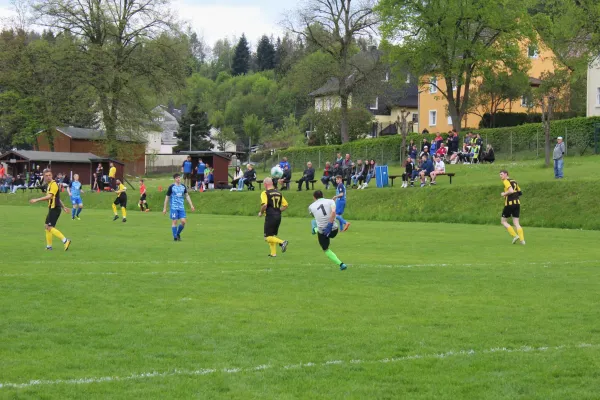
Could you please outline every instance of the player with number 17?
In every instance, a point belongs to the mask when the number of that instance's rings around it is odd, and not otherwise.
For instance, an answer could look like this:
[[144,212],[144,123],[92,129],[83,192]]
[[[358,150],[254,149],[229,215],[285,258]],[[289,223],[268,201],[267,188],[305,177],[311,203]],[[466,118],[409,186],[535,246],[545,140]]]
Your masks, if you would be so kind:
[[172,221],[172,232],[174,241],[181,241],[181,232],[182,232],[186,223],[186,214],[184,202],[184,199],[188,200],[192,213],[195,209],[185,185],[181,184],[181,175],[176,173],[173,176],[175,183],[169,186],[165,200],[163,210],[163,214],[166,214],[167,210],[167,204],[169,204],[170,210],[169,208],[170,217]]

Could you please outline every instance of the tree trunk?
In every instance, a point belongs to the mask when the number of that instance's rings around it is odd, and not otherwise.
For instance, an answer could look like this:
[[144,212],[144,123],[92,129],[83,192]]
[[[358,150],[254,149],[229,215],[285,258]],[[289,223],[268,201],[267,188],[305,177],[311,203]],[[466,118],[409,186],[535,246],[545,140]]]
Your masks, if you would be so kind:
[[340,94],[341,104],[341,143],[345,143],[349,142],[349,135],[348,128],[349,130],[348,115],[348,94]]
[[554,96],[549,96],[546,103],[545,99],[542,100],[542,114],[544,131],[545,141],[545,163],[546,167],[551,167],[551,147],[550,134],[551,129],[550,122],[552,117],[554,102]]

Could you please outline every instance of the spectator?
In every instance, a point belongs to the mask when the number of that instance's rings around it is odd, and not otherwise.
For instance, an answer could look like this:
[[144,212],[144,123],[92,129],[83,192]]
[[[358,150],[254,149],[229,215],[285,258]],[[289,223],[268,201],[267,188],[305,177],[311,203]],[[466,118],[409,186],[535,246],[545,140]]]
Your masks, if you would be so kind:
[[414,187],[414,182],[412,176],[413,172],[415,169],[415,165],[411,157],[407,157],[406,161],[405,162],[405,171],[402,175],[402,186],[400,187],[404,188],[408,187],[408,182],[410,178],[410,185]]
[[17,175],[17,176],[12,184],[12,189],[11,193],[14,194],[20,189],[22,188],[26,188],[28,186],[25,186],[25,182],[21,176],[22,175]]
[[309,186],[309,182],[314,179],[315,171],[313,167],[312,169],[312,163],[309,161],[307,164],[307,168],[304,170],[303,175],[298,182],[298,191],[302,191],[302,183],[305,182],[307,191],[310,190]]
[[407,146],[407,154],[409,154],[412,150],[413,146],[415,146],[414,140],[412,138]]
[[440,132],[438,132],[437,131],[436,136],[433,141],[434,142],[436,143],[436,148],[439,148],[441,143],[442,143],[444,139],[443,138]]
[[282,176],[278,181],[279,184],[281,184],[281,188],[282,190],[286,189],[290,189],[288,185],[291,180],[292,175],[291,170],[289,164],[284,167]]
[[495,157],[494,150],[491,144],[489,144],[486,146],[486,150],[483,154],[482,162],[487,162],[492,163],[495,161]]
[[416,160],[418,155],[418,150],[416,145],[414,145],[408,155],[412,160]]
[[210,190],[214,189],[214,169],[210,167],[210,163],[206,163],[205,176],[205,184],[206,182],[205,188],[210,189]]
[[557,143],[553,151],[554,169],[555,179],[563,179],[564,156],[566,151],[565,145],[562,137],[557,137]]
[[5,175],[4,179],[0,179],[0,193],[7,193],[11,192],[11,188],[13,184],[13,179],[10,175],[6,174]]
[[91,192],[98,191],[99,187],[99,183],[97,178],[97,174],[95,173],[93,173],[93,176],[91,184]]
[[282,170],[285,170],[285,166],[286,168],[286,165],[291,172],[291,167],[288,161],[287,157],[283,157],[281,163],[280,161],[279,165]]
[[370,181],[374,176],[375,178],[375,170],[376,164],[374,159],[371,159],[369,163],[368,168],[367,177],[366,175],[365,183],[362,188],[363,189],[367,187]]
[[357,174],[356,172],[357,177],[358,189],[363,189],[367,187],[366,180],[368,175],[369,169],[369,159],[364,161],[362,169],[358,169]]
[[324,185],[326,190],[327,188],[328,190],[332,177],[336,175],[332,175],[332,170],[330,162],[326,162],[322,177],[321,176],[321,181]]
[[480,134],[478,133],[477,133],[475,138],[472,139],[472,142],[474,139],[475,144],[479,146],[480,146],[481,149],[483,145],[483,141]]
[[253,190],[255,189],[252,183],[257,180],[256,179],[256,173],[254,169],[252,164],[248,164],[247,169],[247,170],[244,174],[244,178],[240,180],[239,188],[237,189],[241,191],[243,189],[243,185],[246,185],[248,188],[248,190]]
[[346,182],[346,186],[350,186],[351,177],[352,173],[352,168],[354,164],[350,158],[350,154],[346,154],[344,159],[341,164],[343,181],[344,180]]
[[436,154],[435,159],[434,169],[430,174],[431,185],[435,185],[436,183],[435,179],[437,175],[441,175],[445,174],[445,164],[442,158],[438,154],[437,156]]
[[113,162],[110,162],[109,165],[110,165],[109,174],[110,186],[113,191],[116,189],[116,167],[115,167]]
[[237,190],[236,186],[237,187],[241,179],[243,179],[243,174],[240,167],[238,166],[235,167],[235,172],[232,181],[232,186],[231,191],[235,191]]
[[424,147],[420,154],[419,155],[419,159],[422,159],[425,155],[425,157],[429,158],[429,154],[430,155],[428,146],[424,146]]
[[428,134],[430,133],[430,132],[425,128],[424,130],[423,128],[422,134],[425,134],[423,135]]
[[465,149],[465,147],[470,147],[472,140],[472,133],[470,132],[468,132],[464,139],[463,144],[463,152]]
[[426,146],[428,149],[432,146],[431,145],[427,139],[428,138],[423,138],[423,141],[421,145],[421,151],[423,151]]
[[459,137],[457,131],[453,129],[450,134],[448,138],[448,155],[452,156],[453,154],[458,152],[459,142]]
[[0,163],[0,180],[4,179],[6,174],[5,168],[3,163]]
[[352,185],[353,187],[358,186],[358,182],[359,178],[363,175],[364,171],[364,166],[362,160],[358,159],[357,164],[353,170],[353,173],[351,178],[352,180]]
[[103,178],[104,174],[103,167],[101,163],[99,163],[96,170],[96,176],[98,184],[98,189],[101,191],[105,190],[104,189],[104,183]]
[[443,159],[444,159],[447,154],[448,150],[444,143],[441,143],[440,145],[441,147],[437,150],[435,154]]
[[183,173],[184,181],[184,185],[187,185],[187,187],[191,187],[191,177],[193,169],[192,160],[191,156],[188,155],[186,159],[182,164],[181,172]]
[[433,173],[434,168],[433,163],[429,157],[423,155],[421,167],[419,171],[419,175],[421,180],[421,187],[424,187],[426,183],[426,178],[431,176],[430,175],[432,171]]
[[437,143],[438,142],[434,141],[431,143],[431,147],[429,149],[429,153],[430,155],[434,155],[437,149]]
[[332,173],[331,180],[330,180],[333,185],[334,183],[334,187],[336,186],[335,184],[336,176],[342,176],[342,172],[341,165],[340,163],[336,162],[333,168]]
[[476,163],[480,161],[479,160],[480,146],[476,144],[472,144],[469,156],[471,157],[471,161],[472,163]]
[[[342,153],[337,153],[337,156],[335,161],[340,167],[342,166],[343,158],[341,154]],[[333,180],[335,180],[335,176],[337,175],[334,175]]]
[[198,191],[200,188],[204,189],[205,174],[207,166],[208,165],[204,163],[202,159],[199,159],[199,162],[196,168],[197,180],[196,184]]

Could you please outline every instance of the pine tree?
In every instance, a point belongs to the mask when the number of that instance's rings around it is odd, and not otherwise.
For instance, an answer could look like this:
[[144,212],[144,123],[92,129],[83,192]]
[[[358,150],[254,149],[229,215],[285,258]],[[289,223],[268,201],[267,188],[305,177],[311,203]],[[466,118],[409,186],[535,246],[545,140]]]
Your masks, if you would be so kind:
[[212,150],[212,143],[210,140],[210,125],[209,125],[207,113],[203,111],[196,105],[182,116],[182,118],[178,132],[176,136],[178,140],[177,146],[174,147],[174,152],[185,151],[189,150],[190,144],[190,125],[195,124],[192,128],[192,151]]
[[261,38],[257,47],[257,67],[258,71],[261,71],[273,69],[275,66],[275,48],[267,36],[263,35]]
[[233,75],[240,75],[245,74],[249,71],[250,57],[250,52],[247,40],[244,33],[239,41],[235,49],[233,61],[232,68]]

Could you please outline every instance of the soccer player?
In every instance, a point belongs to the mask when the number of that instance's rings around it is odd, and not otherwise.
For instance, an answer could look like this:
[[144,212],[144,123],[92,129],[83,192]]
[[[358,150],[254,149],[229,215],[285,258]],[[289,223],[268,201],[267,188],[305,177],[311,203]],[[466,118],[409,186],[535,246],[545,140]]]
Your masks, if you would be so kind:
[[127,214],[126,210],[127,202],[127,197],[126,188],[119,179],[116,179],[116,193],[117,197],[114,202],[112,207],[114,214],[113,222],[118,219],[117,205],[121,205],[122,218],[122,222],[125,223]]
[[314,201],[308,208],[310,213],[315,218],[312,222],[312,233],[318,235],[318,241],[328,258],[337,264],[343,272],[347,267],[345,264],[339,260],[339,259],[333,251],[329,249],[330,240],[336,237],[338,232],[338,228],[335,223],[336,219],[336,205],[333,200],[325,199],[324,200],[322,191],[318,190],[313,193]]
[[80,220],[79,216],[82,210],[83,206],[81,197],[81,193],[83,193],[82,186],[81,182],[79,182],[79,175],[74,173],[73,180],[67,188],[68,193],[71,199],[72,205],[72,220]]
[[350,223],[343,218],[343,214],[345,210],[346,202],[346,188],[343,182],[343,177],[339,174],[336,178],[336,185],[337,183],[336,191],[336,195],[332,198],[335,202],[336,212],[336,218],[339,222],[342,231],[347,231],[350,225]]
[[[505,227],[513,239],[512,244],[516,244],[519,240],[522,245],[525,245],[524,233],[522,228],[519,223],[520,211],[520,202],[519,198],[521,194],[521,190],[517,182],[509,178],[508,170],[501,170],[499,174],[504,186],[504,192],[500,193],[504,200],[504,208],[502,212],[501,224]],[[507,222],[507,218],[509,218],[512,217],[512,221],[516,230]]]
[[[186,215],[184,203],[184,197],[188,202],[193,212],[195,210],[188,192],[186,186],[181,184],[181,178],[180,174],[174,174],[173,176],[175,183],[169,186],[164,203],[163,214],[166,214],[167,210],[167,204],[170,204],[170,215],[172,222],[172,232],[174,241],[180,241],[181,239],[180,235],[183,230],[186,223]],[[180,223],[178,227],[178,222]]]
[[61,207],[68,213],[68,208],[63,206],[60,200],[59,189],[58,184],[53,179],[52,172],[49,168],[44,171],[44,179],[48,185],[45,196],[40,198],[30,200],[31,205],[40,201],[48,201],[48,212],[45,223],[46,247],[47,250],[52,250],[52,237],[55,236],[61,240],[64,246],[65,252],[70,248],[71,240],[66,238],[60,231],[56,229],[56,224],[61,212]]
[[289,242],[282,240],[277,237],[279,228],[281,221],[281,212],[286,210],[288,206],[286,199],[275,189],[271,178],[267,177],[263,182],[265,189],[261,194],[261,208],[258,214],[260,218],[263,214],[265,215],[264,230],[264,237],[270,248],[270,252],[269,257],[276,257],[277,253],[276,249],[276,245],[279,244],[283,252],[285,252]]
[[[146,187],[144,183],[144,179],[140,180],[140,195],[139,206],[142,212],[150,212],[149,208],[147,204],[146,195]],[[146,208],[144,211],[144,207]]]

